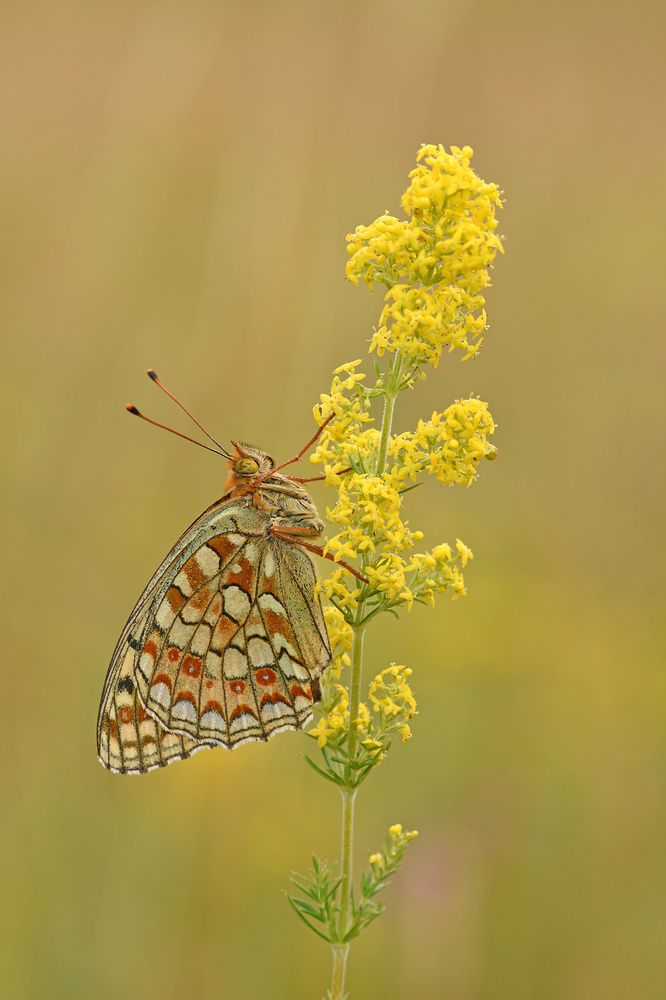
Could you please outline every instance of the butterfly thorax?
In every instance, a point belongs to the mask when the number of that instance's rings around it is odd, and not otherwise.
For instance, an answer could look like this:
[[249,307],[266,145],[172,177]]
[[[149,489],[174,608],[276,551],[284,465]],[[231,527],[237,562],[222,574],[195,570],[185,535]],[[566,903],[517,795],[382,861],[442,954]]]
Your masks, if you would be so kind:
[[299,484],[293,483],[281,476],[275,475],[257,487],[242,484],[227,492],[221,499],[234,499],[241,505],[253,509],[264,524],[266,532],[273,528],[283,530],[291,528],[298,528],[298,534],[307,534],[312,540],[323,532],[324,525],[310,496]]

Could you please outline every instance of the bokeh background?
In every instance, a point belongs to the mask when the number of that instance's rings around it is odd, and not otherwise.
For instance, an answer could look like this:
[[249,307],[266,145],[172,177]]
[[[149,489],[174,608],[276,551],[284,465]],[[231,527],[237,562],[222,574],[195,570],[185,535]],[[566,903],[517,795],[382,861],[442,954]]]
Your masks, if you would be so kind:
[[[140,779],[112,776],[95,759],[94,727],[107,662],[128,612],[152,571],[180,532],[219,493],[225,469],[211,456],[127,417],[126,401],[188,432],[184,417],[144,377],[149,365],[224,440],[239,436],[286,457],[312,433],[311,407],[338,364],[362,356],[382,299],[344,281],[345,233],[398,205],[421,142],[472,145],[476,171],[505,190],[506,255],[495,264],[486,347],[471,365],[449,358],[398,407],[397,429],[473,390],[490,402],[501,456],[469,491],[430,484],[410,496],[411,521],[432,543],[461,537],[474,549],[466,600],[417,610],[370,633],[369,671],[395,661],[411,664],[420,708],[411,743],[395,751],[359,797],[358,853],[362,861],[395,821],[421,832],[387,896],[388,911],[353,948],[349,984],[351,1000],[656,1000],[666,995],[666,830],[663,643],[664,351],[664,4],[382,0],[331,3],[180,0],[8,0],[0,28],[0,160],[4,571],[2,575],[2,995],[10,1000],[299,999],[322,997],[331,975],[329,950],[294,918],[282,895],[290,869],[306,869],[311,852],[338,856],[339,798],[302,763],[306,737],[291,734],[229,754],[217,750]],[[323,509],[332,494],[318,484],[314,495]]]

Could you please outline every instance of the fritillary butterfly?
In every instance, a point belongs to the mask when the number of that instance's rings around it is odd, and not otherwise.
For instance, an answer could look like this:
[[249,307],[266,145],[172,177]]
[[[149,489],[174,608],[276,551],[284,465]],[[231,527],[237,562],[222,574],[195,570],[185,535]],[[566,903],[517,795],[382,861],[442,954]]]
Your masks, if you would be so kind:
[[[231,454],[204,431],[228,462],[229,472],[222,496],[199,516],[175,544],[144,589],[118,641],[106,677],[97,724],[99,762],[115,773],[140,774],[185,758],[206,747],[234,748],[249,741],[266,740],[282,730],[303,728],[312,718],[312,704],[320,698],[319,678],[331,660],[331,649],[320,601],[315,595],[316,569],[308,550],[324,554],[315,543],[325,528],[301,478],[282,475],[278,470],[302,457],[323,428],[298,455],[277,467],[268,453],[237,441]],[[164,390],[152,369],[148,374]],[[134,406],[127,409],[147,420]]]

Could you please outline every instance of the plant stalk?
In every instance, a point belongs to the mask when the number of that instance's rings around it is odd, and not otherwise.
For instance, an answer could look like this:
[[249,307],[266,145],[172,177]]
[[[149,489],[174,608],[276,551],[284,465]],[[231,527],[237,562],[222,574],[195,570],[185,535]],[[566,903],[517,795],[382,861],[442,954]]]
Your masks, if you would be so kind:
[[[353,641],[351,653],[351,672],[349,712],[350,716],[350,724],[348,744],[348,755],[353,758],[356,750],[358,739],[357,727],[353,724],[359,718],[359,711],[361,688],[363,652],[363,644],[365,632],[365,625],[352,625],[353,635]],[[364,612],[364,602],[361,602],[357,610],[357,616],[362,619]]]
[[389,368],[387,375],[386,390],[380,442],[375,473],[376,476],[381,476],[385,469],[387,461],[391,430],[396,398],[398,394],[404,370],[404,360],[401,355],[397,354]]
[[[333,962],[331,993],[332,1000],[343,1000],[345,987],[346,969],[350,943],[343,940],[350,927],[353,874],[353,850],[354,810],[357,788],[346,785],[341,788],[343,802],[342,821],[341,883],[338,934],[339,942],[332,944]],[[354,624],[351,657],[350,701],[349,705],[350,721],[348,744],[348,754],[353,760],[358,744],[358,734],[354,722],[358,719],[361,696],[363,645],[365,625]],[[403,357],[398,354],[388,372],[379,450],[375,475],[380,476],[386,467],[395,403],[403,373]],[[364,602],[360,602],[355,616],[357,624],[362,622],[365,613]]]
[[343,945],[332,945],[333,953],[333,967],[331,991],[332,1000],[343,1000],[346,974],[346,967],[350,944],[347,943]]
[[[342,855],[341,859],[342,879],[338,933],[340,938],[344,937],[349,926],[351,906],[351,889],[353,873],[353,844],[354,806],[357,788],[342,788],[343,809],[342,824]],[[350,946],[349,942],[333,944],[333,963],[331,993],[333,1000],[343,1000],[347,960]]]

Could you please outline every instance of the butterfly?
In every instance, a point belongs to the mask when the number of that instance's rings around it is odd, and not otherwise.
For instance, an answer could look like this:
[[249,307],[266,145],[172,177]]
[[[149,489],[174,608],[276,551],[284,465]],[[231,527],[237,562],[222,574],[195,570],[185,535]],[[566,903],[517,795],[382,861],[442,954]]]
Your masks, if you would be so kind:
[[[105,681],[97,723],[98,758],[105,767],[119,774],[140,774],[185,758],[206,747],[234,748],[250,741],[267,740],[280,731],[301,729],[312,719],[312,704],[321,698],[319,679],[331,660],[331,648],[321,604],[315,591],[317,573],[310,551],[325,555],[315,543],[325,528],[303,483],[313,481],[284,475],[277,471],[302,457],[328,422],[294,458],[276,467],[271,455],[248,444],[233,442],[233,453],[223,448],[149,370],[148,375],[192,418],[216,446],[200,445],[226,457],[230,471],[221,498],[205,510],[177,541],[150,580],[134,608],[116,646]],[[132,405],[129,411],[155,425]]]

